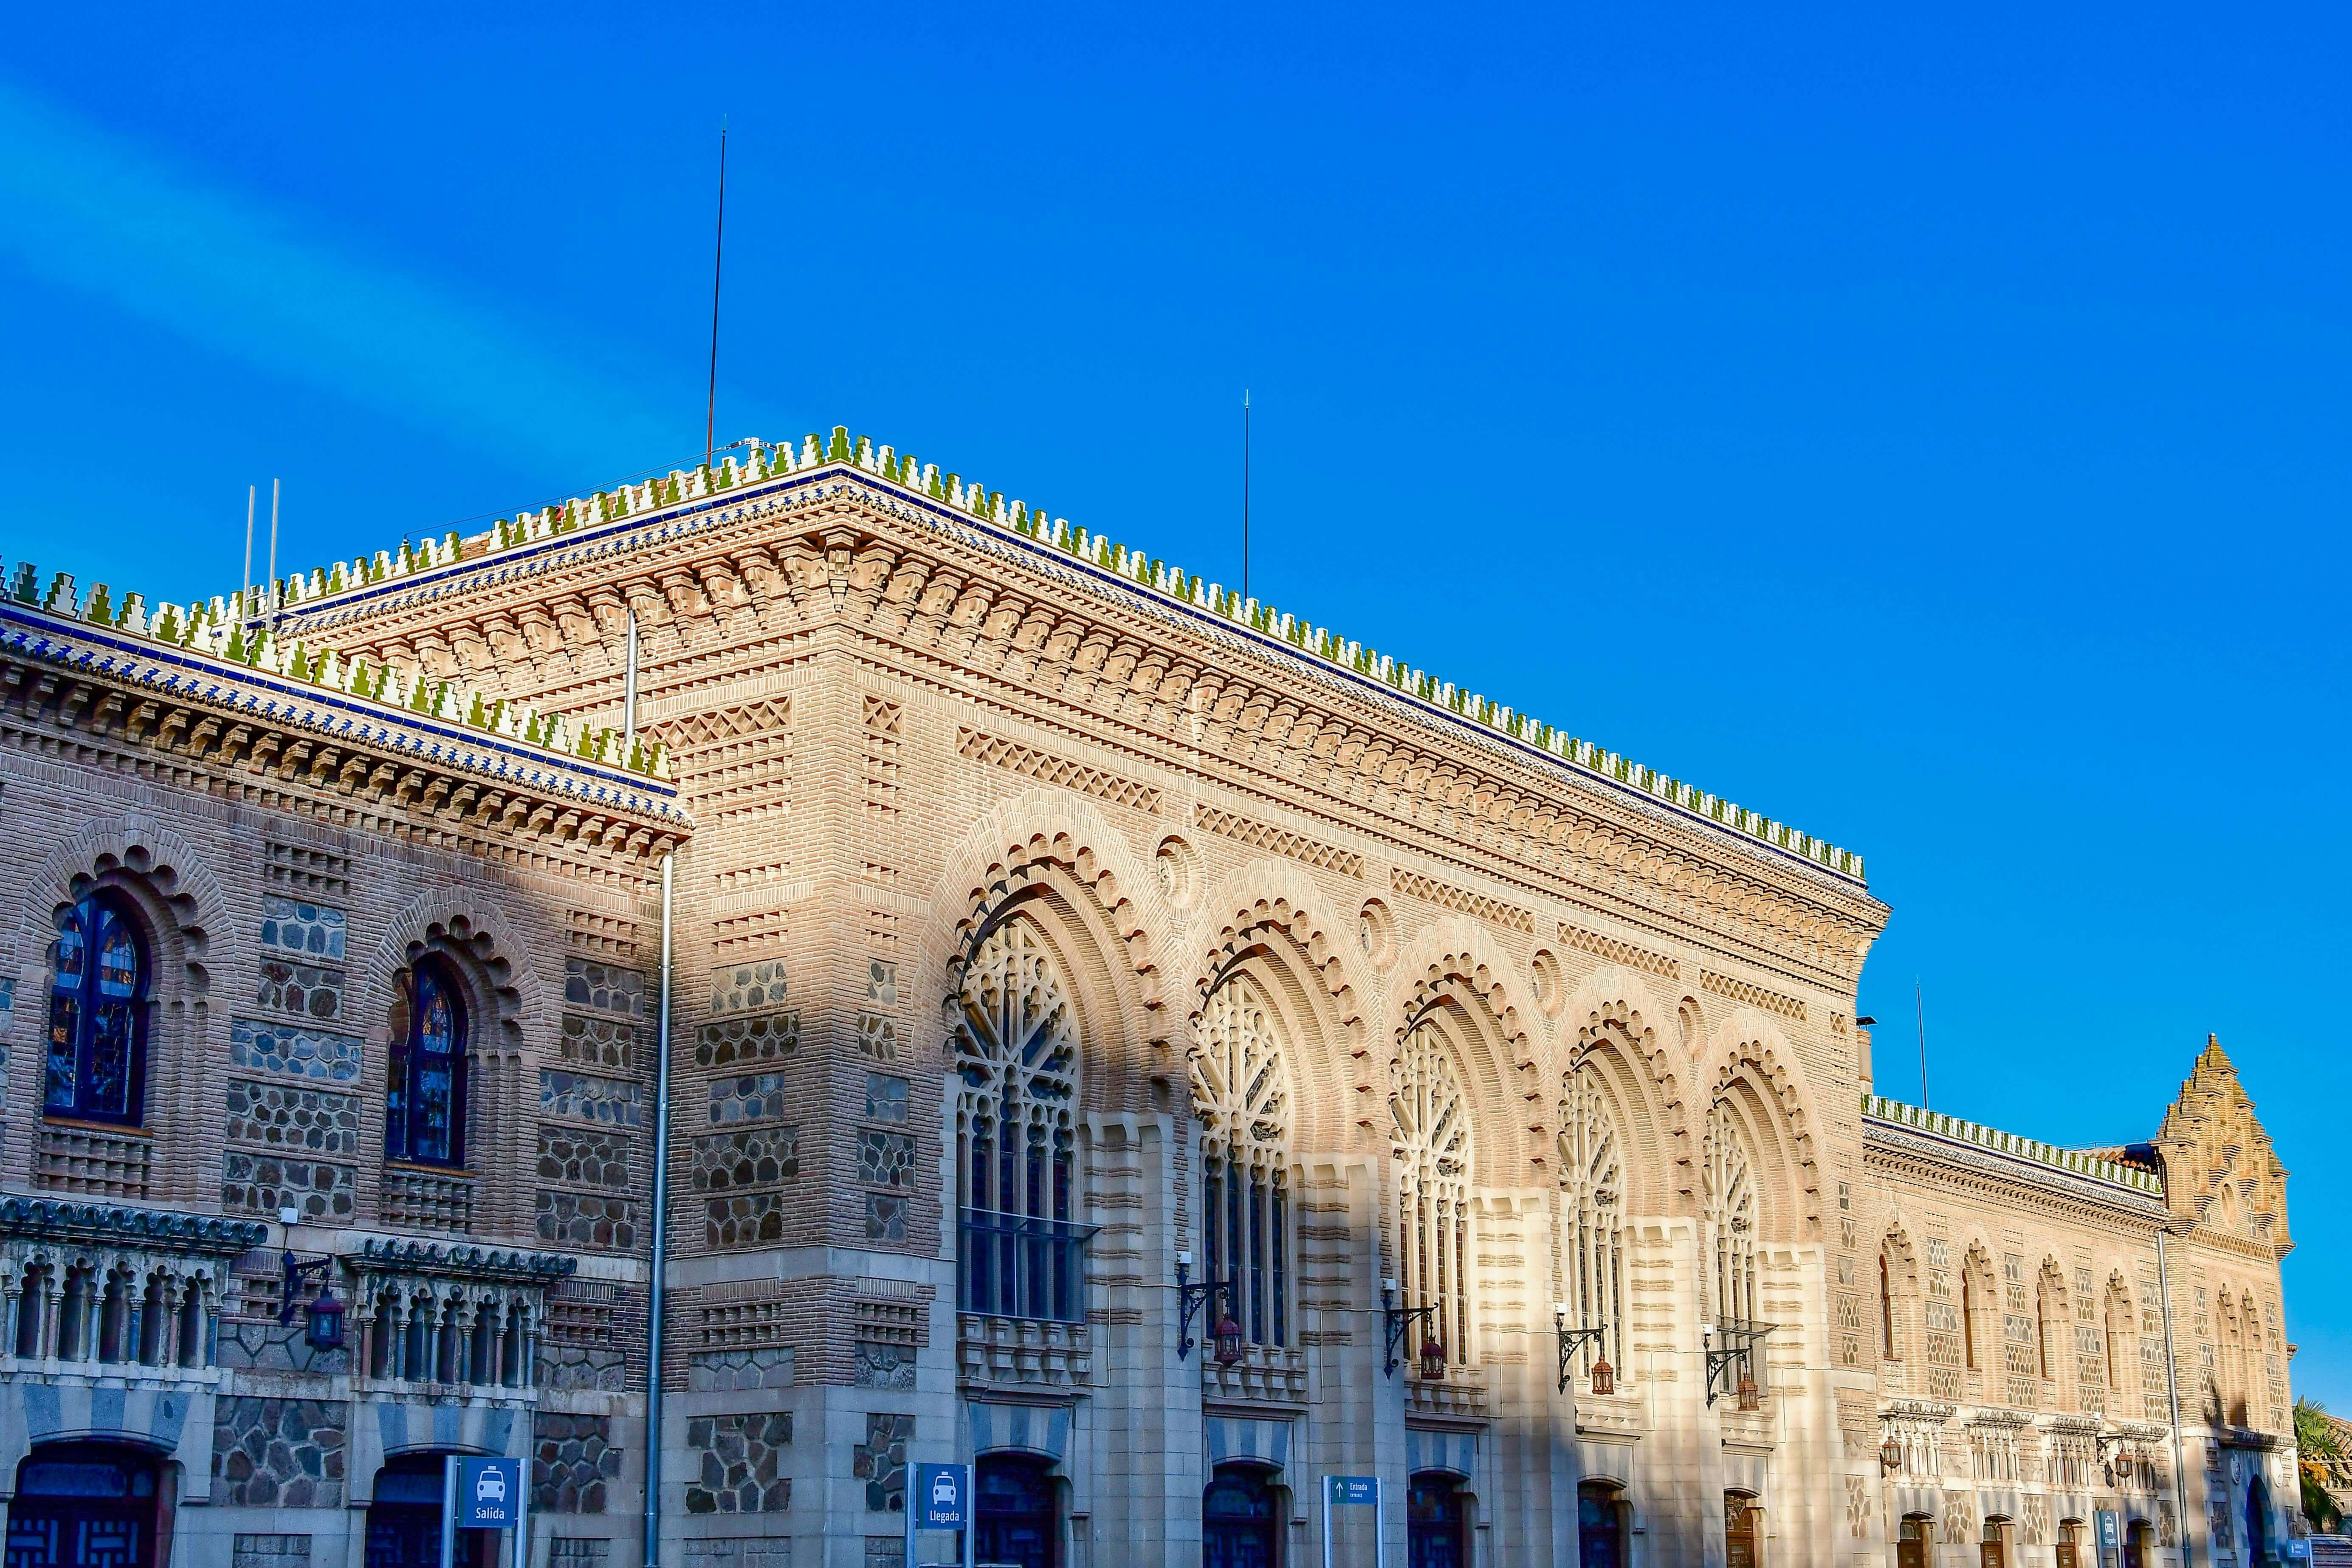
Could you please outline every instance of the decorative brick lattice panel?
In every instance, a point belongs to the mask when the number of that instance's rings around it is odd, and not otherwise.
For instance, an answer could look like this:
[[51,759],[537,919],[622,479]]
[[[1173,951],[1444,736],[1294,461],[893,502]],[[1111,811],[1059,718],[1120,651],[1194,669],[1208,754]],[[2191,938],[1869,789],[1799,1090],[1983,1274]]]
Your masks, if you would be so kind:
[[1324,869],[1333,869],[1350,877],[1362,876],[1362,858],[1359,854],[1231,813],[1204,807],[1196,809],[1194,822],[1202,829]]
[[782,961],[773,960],[732,965],[715,974],[709,1013],[714,1016],[771,1009],[782,1005],[786,998],[786,968]]
[[541,1108],[543,1114],[566,1115],[609,1126],[639,1127],[643,1119],[643,1089],[637,1083],[591,1077],[556,1069],[541,1069]]
[[900,729],[901,712],[899,706],[869,696],[864,700],[866,753],[866,804],[868,817],[880,823],[894,820],[898,813]]
[[772,1293],[779,1288],[772,1281],[709,1287],[704,1300],[698,1306],[692,1331],[693,1342],[706,1350],[783,1347],[787,1342],[787,1304]]
[[555,1513],[602,1514],[606,1509],[608,1489],[619,1481],[621,1455],[610,1441],[610,1417],[604,1415],[562,1414],[541,1410],[533,1417],[532,1479],[534,1510]]
[[324,1081],[349,1082],[359,1077],[362,1042],[354,1037],[274,1022],[233,1017],[230,1026],[231,1060],[235,1066],[250,1070],[280,1072]]
[[388,1224],[463,1234],[472,1230],[475,1183],[467,1178],[414,1170],[394,1169],[386,1171],[382,1190],[383,1218]]
[[566,935],[567,943],[572,951],[597,959],[617,961],[625,966],[632,963],[640,955],[643,929],[635,922],[625,919],[573,910],[568,913]]
[[537,1194],[536,1231],[540,1238],[550,1243],[604,1250],[626,1251],[635,1248],[638,1205],[626,1199],[573,1193],[541,1191]]
[[346,857],[331,852],[272,842],[267,846],[266,877],[270,883],[303,893],[333,897],[348,894],[350,863]]
[[[556,1536],[551,1539],[549,1544],[551,1560],[568,1568],[598,1568],[611,1558],[612,1542],[608,1539]],[[690,1552],[688,1561],[694,1561]]]
[[346,975],[341,971],[277,958],[265,958],[259,963],[260,978],[256,999],[257,1005],[279,1009],[319,1021],[335,1021],[341,1016]]
[[959,728],[957,747],[960,756],[1076,791],[1108,802],[1150,813],[1158,813],[1161,795],[1156,788],[969,728]]
[[690,1392],[740,1392],[792,1387],[794,1374],[794,1351],[789,1347],[746,1350],[691,1352],[688,1357],[688,1385]]
[[724,1125],[779,1116],[786,1110],[783,1075],[776,1072],[715,1080],[709,1085],[710,1124]]
[[783,1234],[783,1195],[774,1191],[709,1199],[706,1213],[706,1246],[714,1250],[782,1241]]
[[[214,1442],[214,1500],[216,1504],[250,1507],[335,1508],[343,1503],[346,1447],[341,1418],[346,1406],[341,1401],[231,1396],[215,1401]],[[297,1562],[282,1563],[282,1568],[302,1568]]]
[[903,1124],[908,1119],[909,1084],[908,1079],[870,1072],[866,1078],[865,1114],[868,1120]]
[[866,1482],[866,1500],[867,1511],[904,1513],[906,1504],[906,1447],[913,1434],[913,1415],[870,1413],[866,1416],[867,1438],[853,1449],[853,1477]]
[[1801,999],[1772,991],[1762,986],[1701,969],[1702,987],[1723,996],[1797,1020],[1806,1017],[1805,1005]]
[[232,1538],[232,1568],[310,1568],[312,1538],[310,1534],[253,1533],[237,1532]]
[[1464,913],[1499,926],[1530,934],[1535,931],[1534,916],[1525,909],[1399,868],[1391,874],[1393,891],[1426,900],[1458,913]]
[[688,1443],[695,1468],[686,1483],[686,1509],[691,1514],[781,1512],[790,1507],[791,1482],[782,1475],[783,1450],[793,1440],[793,1418],[790,1411],[699,1417],[688,1422]]
[[535,1362],[541,1385],[555,1389],[588,1389],[618,1393],[625,1388],[626,1357],[623,1347],[626,1333],[643,1334],[645,1312],[625,1304],[621,1287],[612,1282],[573,1279],[561,1281],[548,1295],[545,1338]]
[[567,957],[565,964],[564,1001],[569,1005],[615,1013],[633,1019],[644,1017],[646,1009],[646,982],[643,974],[634,970],[577,957]]
[[541,1124],[538,1130],[538,1173],[543,1181],[613,1188],[627,1187],[630,1181],[628,1160],[633,1142],[625,1136],[599,1130],[589,1130],[565,1125]]
[[733,1018],[700,1026],[695,1055],[698,1066],[721,1068],[755,1062],[782,1059],[793,1056],[798,1048],[801,1018],[797,1010],[756,1016]]
[[723,1192],[753,1187],[774,1186],[796,1181],[800,1173],[797,1154],[800,1128],[789,1125],[755,1128],[695,1139],[692,1146],[689,1179],[695,1191]]
[[643,1058],[644,1032],[642,1026],[613,1018],[568,1012],[562,1016],[558,1047],[562,1059],[588,1067],[633,1071]]
[[227,1211],[275,1217],[280,1207],[297,1207],[305,1222],[350,1221],[354,1212],[355,1173],[352,1167],[326,1162],[230,1150],[223,1156],[222,1205]]
[[904,1189],[914,1186],[915,1139],[911,1134],[868,1130],[856,1132],[857,1178],[862,1183]]
[[92,1196],[143,1198],[149,1194],[152,1152],[150,1139],[133,1134],[117,1134],[87,1128],[43,1124],[37,1130],[36,1148],[36,1181],[47,1190]]
[[265,947],[316,958],[341,961],[345,957],[346,921],[344,911],[332,907],[271,895],[263,896],[260,942]]
[[1677,959],[1562,921],[1558,928],[1559,939],[1562,943],[1604,960],[1662,977],[1678,979],[1681,973]]
[[358,1100],[353,1096],[280,1085],[232,1079],[227,1083],[226,1137],[230,1142],[310,1154],[352,1156],[357,1152],[359,1128]]

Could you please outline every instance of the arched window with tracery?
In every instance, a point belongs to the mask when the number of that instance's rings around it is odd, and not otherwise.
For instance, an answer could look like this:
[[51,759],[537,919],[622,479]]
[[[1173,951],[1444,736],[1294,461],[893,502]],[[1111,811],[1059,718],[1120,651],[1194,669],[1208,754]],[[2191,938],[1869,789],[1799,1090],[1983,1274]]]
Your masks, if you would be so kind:
[[957,1039],[960,1263],[960,1304],[966,1310],[1007,1317],[1083,1321],[1083,1229],[1075,1223],[1078,1177],[1073,1110],[1078,1085],[1079,1046],[1068,986],[1044,934],[1033,921],[1017,915],[1004,920],[984,937],[966,972],[961,993],[962,1022]]
[[1229,978],[1209,999],[1191,1068],[1194,1108],[1202,1124],[1202,1183],[1200,1222],[1207,1279],[1234,1282],[1229,1309],[1249,1343],[1285,1346],[1290,1331],[1290,1275],[1287,1237],[1291,1097],[1288,1070],[1265,997],[1247,974]]
[[427,955],[401,974],[392,1021],[392,1045],[387,1056],[385,1154],[389,1160],[423,1164],[451,1166],[463,1164],[467,1016],[456,975],[443,961]]
[[127,902],[116,894],[101,890],[80,899],[59,918],[53,958],[44,1110],[49,1115],[133,1125],[142,1119],[146,1047],[146,1016],[150,967],[145,935]]
[[1751,1165],[1725,1107],[1718,1103],[1709,1113],[1706,1156],[1706,1216],[1718,1321],[1726,1326],[1758,1321],[1758,1204]]
[[1468,1193],[1473,1150],[1467,1102],[1450,1051],[1435,1029],[1424,1022],[1406,1032],[1391,1068],[1392,1157],[1396,1165],[1398,1279],[1407,1306],[1436,1309],[1430,1321],[1453,1363],[1467,1364],[1470,1358],[1466,1254],[1469,1243]]
[[1566,1246],[1564,1289],[1576,1327],[1601,1328],[1604,1334],[1599,1349],[1582,1352],[1588,1364],[1594,1354],[1601,1354],[1620,1367],[1625,1366],[1622,1330],[1623,1317],[1622,1168],[1618,1136],[1595,1072],[1581,1066],[1567,1074],[1558,1140]]

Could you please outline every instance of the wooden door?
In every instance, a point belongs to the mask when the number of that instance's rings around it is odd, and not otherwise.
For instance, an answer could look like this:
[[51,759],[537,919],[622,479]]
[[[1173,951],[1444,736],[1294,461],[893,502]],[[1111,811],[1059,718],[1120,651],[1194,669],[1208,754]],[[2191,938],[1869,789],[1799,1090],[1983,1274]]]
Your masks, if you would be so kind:
[[2007,1560],[2003,1544],[1998,1542],[1990,1541],[1980,1543],[1980,1568],[2007,1568]]
[[1757,1525],[1759,1510],[1742,1504],[1727,1505],[1726,1514],[1727,1534],[1727,1568],[1757,1568]]

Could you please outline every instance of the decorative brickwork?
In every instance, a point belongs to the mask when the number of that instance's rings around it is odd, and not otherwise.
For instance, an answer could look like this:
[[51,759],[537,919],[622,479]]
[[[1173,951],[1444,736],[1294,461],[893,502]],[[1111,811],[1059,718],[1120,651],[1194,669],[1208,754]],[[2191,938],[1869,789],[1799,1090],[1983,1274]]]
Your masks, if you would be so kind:
[[782,1241],[783,1234],[784,1197],[781,1193],[770,1192],[740,1194],[707,1200],[705,1245],[715,1251]]
[[242,1068],[287,1073],[324,1081],[347,1082],[359,1077],[362,1057],[362,1041],[354,1037],[269,1021],[238,1017],[231,1020],[229,1034],[232,1064]]
[[1204,831],[1221,835],[1249,846],[1350,877],[1360,877],[1363,864],[1361,855],[1284,829],[1274,827],[1228,811],[1198,806],[1194,816],[1194,824]]
[[782,1512],[791,1506],[791,1480],[781,1474],[784,1449],[793,1440],[793,1421],[791,1412],[698,1417],[688,1424],[687,1447],[693,1453],[694,1468],[686,1484],[686,1508],[688,1514]]
[[231,1142],[318,1155],[353,1156],[358,1151],[359,1119],[358,1101],[353,1096],[281,1085],[230,1079],[226,1087],[226,1138]]
[[852,1475],[866,1483],[866,1500],[868,1512],[905,1512],[907,1445],[913,1436],[914,1416],[870,1412],[866,1417],[866,1441],[854,1449]]
[[1427,900],[1447,910],[1469,915],[1514,931],[1533,934],[1535,925],[1533,914],[1524,908],[1447,884],[1424,876],[1398,869],[1391,874],[1392,890]]
[[630,1184],[629,1161],[631,1141],[624,1135],[566,1125],[541,1124],[538,1130],[538,1173],[543,1181],[613,1188],[625,1188]]
[[347,1222],[353,1216],[356,1182],[352,1166],[273,1154],[258,1154],[232,1149],[223,1156],[221,1204],[229,1212],[264,1215],[274,1219],[281,1207],[296,1207],[307,1222]]
[[572,1116],[609,1126],[635,1128],[643,1124],[645,1094],[642,1085],[633,1081],[597,1078],[562,1070],[542,1068],[540,1073],[541,1114]]
[[566,958],[563,998],[569,1005],[593,1008],[634,1019],[644,1017],[646,1011],[646,980],[642,973],[578,957]]
[[911,1134],[862,1129],[856,1135],[857,1178],[861,1183],[908,1189],[914,1185],[915,1140]]
[[1558,927],[1559,940],[1564,944],[1602,959],[1667,979],[1680,978],[1680,963],[1675,958],[1563,921]]
[[724,1125],[782,1115],[786,1110],[784,1077],[780,1072],[716,1079],[708,1086],[710,1124]]
[[307,1534],[263,1534],[238,1532],[233,1538],[230,1568],[310,1568],[313,1536]]
[[790,1387],[793,1384],[795,1354],[790,1347],[693,1352],[688,1357],[689,1390],[696,1392],[741,1392]]
[[703,1025],[698,1031],[696,1053],[697,1065],[722,1069],[748,1063],[782,1059],[795,1054],[799,1041],[800,1016],[797,1010],[755,1016],[730,1018]]
[[563,1280],[549,1292],[544,1338],[535,1361],[541,1384],[548,1389],[622,1392],[626,1385],[629,1345],[637,1346],[642,1363],[646,1318],[641,1298],[625,1299],[618,1283],[573,1278]]
[[536,1197],[536,1232],[540,1239],[554,1244],[609,1251],[631,1251],[637,1245],[638,1205],[633,1200],[574,1193],[541,1191]]
[[592,1068],[634,1071],[643,1065],[645,1027],[613,1017],[570,1013],[563,1015],[558,1045],[562,1059]]
[[795,1126],[772,1126],[694,1139],[688,1176],[694,1190],[713,1192],[789,1184],[799,1177],[799,1129]]
[[320,904],[299,901],[275,895],[263,896],[260,942],[266,948],[339,962],[345,958],[345,911]]
[[1158,812],[1160,793],[1155,788],[1095,767],[1078,763],[967,727],[958,730],[957,753],[971,760],[1075,790],[1096,798],[1144,812]]
[[[343,1503],[346,1449],[341,1421],[345,1406],[339,1401],[247,1396],[221,1397],[215,1405],[214,1457],[215,1504],[264,1508],[336,1508]],[[299,1563],[284,1563],[281,1568],[299,1568]]]
[[611,1445],[610,1417],[604,1415],[570,1415],[540,1410],[533,1416],[532,1479],[534,1510],[570,1514],[601,1514],[606,1511],[609,1489],[621,1476],[621,1453]]
[[341,971],[285,960],[266,957],[259,963],[260,979],[256,999],[258,1005],[284,1010],[318,1021],[333,1021],[341,1018],[346,975]]
[[1757,984],[1702,969],[1701,981],[1706,989],[1733,1000],[1757,1006],[1791,1019],[1803,1020],[1807,1015],[1803,1000]]

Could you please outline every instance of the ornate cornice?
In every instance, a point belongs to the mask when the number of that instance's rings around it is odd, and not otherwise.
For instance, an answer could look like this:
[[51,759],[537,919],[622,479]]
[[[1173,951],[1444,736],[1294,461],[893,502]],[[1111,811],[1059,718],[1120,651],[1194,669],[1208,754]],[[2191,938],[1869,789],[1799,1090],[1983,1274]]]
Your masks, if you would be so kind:
[[0,1237],[70,1240],[150,1250],[216,1257],[235,1256],[265,1243],[269,1228],[262,1222],[110,1205],[18,1197],[0,1198]]
[[446,1247],[437,1244],[368,1237],[356,1252],[342,1254],[342,1262],[355,1275],[420,1275],[544,1286],[551,1285],[572,1275],[578,1268],[578,1258],[560,1253],[537,1253],[474,1247]]

